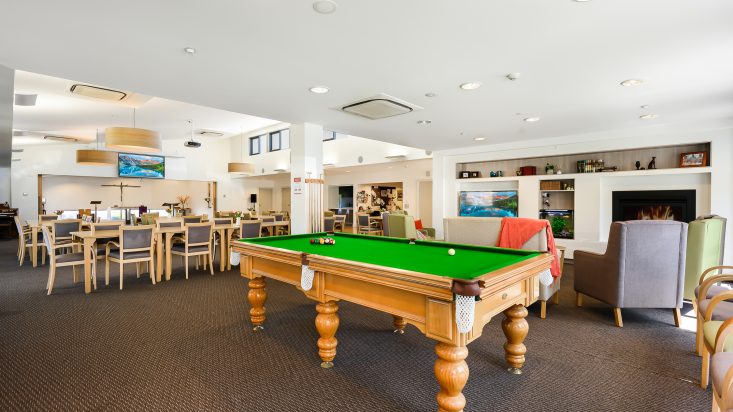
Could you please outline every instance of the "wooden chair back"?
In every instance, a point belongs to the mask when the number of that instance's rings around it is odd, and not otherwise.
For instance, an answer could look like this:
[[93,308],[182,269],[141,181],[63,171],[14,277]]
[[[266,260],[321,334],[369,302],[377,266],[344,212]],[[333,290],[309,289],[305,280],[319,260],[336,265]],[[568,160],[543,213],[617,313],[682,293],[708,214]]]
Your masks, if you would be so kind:
[[137,226],[119,226],[119,233],[120,255],[120,260],[124,260],[124,254],[127,253],[142,251],[149,251],[152,257],[153,252],[154,238],[154,232],[155,226],[151,225],[141,225]]
[[91,226],[92,235],[96,233],[96,231],[117,230],[122,226],[123,222],[121,221],[109,221],[111,222],[92,223]]
[[157,229],[169,227],[183,228],[184,224],[183,218],[179,217],[170,217],[168,218],[159,218],[155,220],[155,224]]
[[325,217],[324,220],[324,231],[329,232],[333,232],[334,230],[335,218],[333,217]]
[[60,219],[59,218],[59,216],[54,214],[55,215],[39,215],[38,220],[39,224],[41,222],[56,220]]
[[263,221],[261,222],[275,222],[275,217],[273,216],[263,216],[261,220]]
[[70,232],[81,231],[82,223],[82,219],[66,219],[62,220],[58,220],[54,221],[52,225],[53,231],[54,240],[57,242],[61,240],[69,240],[73,238]]
[[190,246],[201,246],[208,245],[210,248],[213,234],[213,226],[212,222],[205,222],[201,223],[190,223],[185,226],[186,234],[185,241],[186,239],[186,251],[187,253]]
[[242,221],[240,224],[240,234],[241,238],[252,238],[261,236],[261,221],[257,220],[250,220],[248,221]]
[[184,225],[188,225],[194,223],[201,223],[202,221],[202,216],[200,215],[195,215],[191,216],[183,216],[183,221]]
[[215,218],[213,221],[215,226],[224,225],[229,225],[233,224],[233,218],[229,217],[225,218]]

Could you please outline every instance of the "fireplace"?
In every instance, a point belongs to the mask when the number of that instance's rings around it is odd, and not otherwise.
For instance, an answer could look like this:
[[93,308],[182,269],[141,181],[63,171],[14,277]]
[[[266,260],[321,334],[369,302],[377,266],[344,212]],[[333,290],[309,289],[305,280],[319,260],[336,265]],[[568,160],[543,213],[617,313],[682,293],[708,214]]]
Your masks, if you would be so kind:
[[695,219],[696,209],[695,190],[656,190],[652,191],[613,191],[612,196],[612,221],[641,220],[672,220],[684,222],[689,222]]

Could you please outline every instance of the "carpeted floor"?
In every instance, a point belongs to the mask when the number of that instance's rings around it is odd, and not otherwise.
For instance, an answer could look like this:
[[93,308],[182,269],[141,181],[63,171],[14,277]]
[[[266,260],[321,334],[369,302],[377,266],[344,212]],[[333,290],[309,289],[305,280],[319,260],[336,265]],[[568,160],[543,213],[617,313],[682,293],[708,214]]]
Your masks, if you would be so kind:
[[[84,296],[82,284],[72,285],[70,268],[60,268],[53,296],[45,296],[47,266],[33,269],[27,261],[22,268],[16,264],[14,241],[0,242],[0,410],[47,411],[125,410],[130,411],[212,410],[217,411],[434,411],[437,385],[433,375],[434,343],[410,326],[403,337],[391,334],[391,316],[346,303],[341,303],[338,353],[333,370],[321,370],[317,354],[314,304],[290,286],[269,280],[268,318],[265,331],[254,334],[249,327],[245,280],[235,271],[215,275],[193,270],[188,281],[183,278],[182,267],[175,268],[172,280],[153,287],[146,278],[136,279],[130,265],[123,292],[118,289],[116,270],[112,268],[113,285]],[[624,329],[614,327],[611,309],[588,298],[583,309],[575,308],[571,265],[566,265],[560,306],[549,305],[547,320],[538,319],[538,304],[530,308],[527,362],[521,377],[505,373],[499,318],[487,326],[482,337],[469,345],[470,379],[464,391],[468,401],[466,411],[704,411],[710,408],[710,391],[698,388],[700,360],[693,352],[694,334],[674,327],[671,310],[624,310]]]

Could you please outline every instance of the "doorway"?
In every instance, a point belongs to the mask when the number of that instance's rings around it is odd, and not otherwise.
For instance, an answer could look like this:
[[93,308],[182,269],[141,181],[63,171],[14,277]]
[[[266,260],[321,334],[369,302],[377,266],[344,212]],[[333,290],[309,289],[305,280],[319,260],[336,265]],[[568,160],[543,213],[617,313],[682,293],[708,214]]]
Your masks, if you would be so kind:
[[281,190],[281,211],[288,212],[288,214],[290,214],[291,208],[291,191],[290,187],[283,187]]
[[272,209],[272,203],[273,193],[272,188],[259,188],[258,199],[258,205],[260,213],[266,212]]

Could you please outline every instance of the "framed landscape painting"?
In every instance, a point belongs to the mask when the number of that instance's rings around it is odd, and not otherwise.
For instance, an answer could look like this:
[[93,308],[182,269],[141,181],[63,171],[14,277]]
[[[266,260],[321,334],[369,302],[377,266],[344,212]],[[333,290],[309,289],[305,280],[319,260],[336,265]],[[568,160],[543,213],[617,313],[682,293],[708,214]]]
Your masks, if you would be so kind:
[[518,217],[518,193],[515,191],[461,191],[459,197],[459,216],[486,217]]
[[699,152],[694,152],[682,153],[680,156],[680,167],[702,167],[707,166],[707,152],[703,151]]
[[161,156],[123,153],[119,153],[118,160],[118,167],[119,177],[152,178],[165,179],[165,157]]

